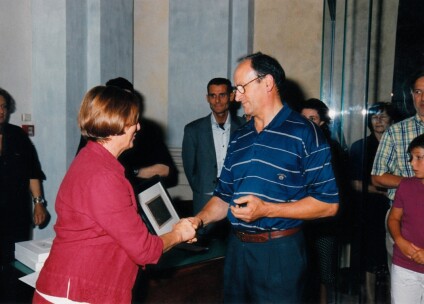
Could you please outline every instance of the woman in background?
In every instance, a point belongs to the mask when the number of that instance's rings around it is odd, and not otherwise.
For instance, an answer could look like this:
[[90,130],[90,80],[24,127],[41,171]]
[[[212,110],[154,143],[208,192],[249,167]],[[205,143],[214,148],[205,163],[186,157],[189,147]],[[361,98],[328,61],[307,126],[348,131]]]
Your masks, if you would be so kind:
[[132,289],[138,270],[138,265],[157,263],[162,253],[178,243],[194,240],[195,230],[191,223],[185,219],[176,224],[171,232],[160,236],[151,235],[137,212],[137,205],[133,190],[129,182],[125,177],[124,167],[117,160],[120,154],[133,146],[134,137],[140,127],[138,121],[139,110],[138,103],[133,94],[116,87],[96,86],[85,95],[81,105],[78,120],[82,135],[87,138],[88,143],[75,158],[63,180],[57,195],[55,207],[57,215],[55,230],[56,234],[51,251],[39,275],[33,299],[33,303],[130,303]]
[[[336,276],[338,260],[338,227],[338,216],[333,218],[309,221],[305,221],[304,228],[308,249],[310,264],[309,263],[310,270],[318,272],[319,276],[309,279],[312,288],[307,292],[312,293],[312,299],[310,294],[308,299],[315,303],[315,290],[318,289],[319,299],[320,303],[336,303]],[[332,164],[339,191],[341,208],[345,200],[345,193],[346,183],[343,173],[343,169],[347,164],[347,153],[344,152],[339,143],[331,138],[331,134],[329,126],[331,119],[329,115],[329,108],[319,99],[312,98],[303,102],[300,111],[301,114],[320,127],[326,138],[330,146],[332,159]],[[317,284],[320,288],[315,288]]]
[[387,263],[385,217],[390,204],[386,189],[377,187],[372,184],[370,176],[374,160],[379,144],[384,132],[391,126],[395,118],[395,111],[392,105],[387,102],[376,102],[367,110],[367,125],[370,132],[370,135],[353,143],[350,150],[350,155],[351,171],[350,169],[352,187],[355,192],[354,198],[357,198],[356,206],[362,201],[362,206],[360,210],[359,218],[358,222],[361,226],[361,242],[360,244],[361,274],[364,274],[365,300],[366,303],[376,303],[376,285],[384,282],[388,274]]

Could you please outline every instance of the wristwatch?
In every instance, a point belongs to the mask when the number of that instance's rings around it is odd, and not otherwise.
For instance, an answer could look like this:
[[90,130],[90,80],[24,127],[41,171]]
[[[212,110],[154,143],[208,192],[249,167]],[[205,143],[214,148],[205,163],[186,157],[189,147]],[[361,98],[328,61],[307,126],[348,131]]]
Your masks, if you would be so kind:
[[41,196],[37,196],[39,197],[34,197],[33,200],[34,205],[37,204],[44,204],[45,202],[44,198]]

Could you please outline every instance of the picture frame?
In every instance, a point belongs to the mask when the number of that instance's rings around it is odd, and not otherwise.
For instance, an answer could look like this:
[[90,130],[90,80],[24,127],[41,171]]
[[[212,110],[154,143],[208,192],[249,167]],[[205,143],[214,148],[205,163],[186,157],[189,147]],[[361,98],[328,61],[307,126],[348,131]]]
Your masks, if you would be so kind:
[[148,222],[148,226],[159,236],[171,231],[173,227],[180,219],[167,192],[161,182],[159,181],[139,193],[138,196],[139,201],[144,217]]

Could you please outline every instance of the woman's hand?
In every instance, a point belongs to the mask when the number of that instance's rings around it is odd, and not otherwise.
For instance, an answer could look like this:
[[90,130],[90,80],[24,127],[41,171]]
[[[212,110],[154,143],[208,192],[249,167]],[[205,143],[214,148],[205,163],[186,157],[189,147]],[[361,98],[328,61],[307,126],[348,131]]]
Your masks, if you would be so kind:
[[195,237],[196,233],[195,227],[196,228],[191,221],[185,218],[184,218],[174,225],[173,230],[178,235],[180,236],[180,243],[183,242],[193,242],[197,241]]
[[197,241],[196,236],[195,226],[188,219],[184,218],[174,225],[173,230],[160,236],[164,244],[163,248],[163,252],[167,251],[176,245],[185,242],[192,243]]

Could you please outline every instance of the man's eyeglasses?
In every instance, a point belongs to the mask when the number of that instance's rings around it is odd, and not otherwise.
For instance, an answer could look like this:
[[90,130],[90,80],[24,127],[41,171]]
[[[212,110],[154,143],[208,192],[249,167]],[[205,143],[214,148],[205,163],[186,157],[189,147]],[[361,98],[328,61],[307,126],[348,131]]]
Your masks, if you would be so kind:
[[260,79],[261,79],[266,75],[261,75],[255,78],[243,85],[238,85],[233,87],[233,92],[234,92],[238,91],[240,94],[244,94],[245,92],[245,87],[254,81]]
[[208,93],[207,96],[212,99],[217,99],[215,98],[223,99],[229,96],[229,93],[222,93],[216,94],[212,93]]
[[411,93],[415,96],[422,96],[423,92],[422,90],[418,89],[413,89]]

